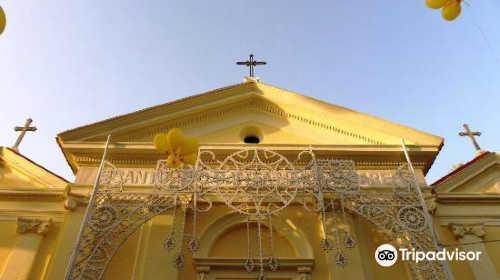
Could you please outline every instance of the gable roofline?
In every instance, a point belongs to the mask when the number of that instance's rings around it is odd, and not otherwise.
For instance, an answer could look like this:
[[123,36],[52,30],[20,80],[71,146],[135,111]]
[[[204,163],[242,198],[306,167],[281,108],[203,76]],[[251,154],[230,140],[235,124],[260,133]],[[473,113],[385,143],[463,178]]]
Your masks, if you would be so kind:
[[477,162],[484,157],[492,153],[488,151],[485,152],[477,156],[468,162],[459,167],[452,171],[447,174],[430,185],[431,186],[433,187],[438,185],[444,182],[457,174],[463,170],[467,168]]
[[[67,144],[83,142],[101,142],[101,136],[111,131],[118,137],[144,129],[150,129],[145,132],[150,134],[158,130],[159,124],[167,124],[176,125],[175,122],[182,118],[196,116],[208,108],[210,110],[218,110],[229,105],[247,104],[250,99],[278,104],[279,107],[283,106],[287,111],[276,113],[273,108],[263,108],[265,112],[275,114],[324,129],[326,133],[335,133],[348,137],[353,137],[356,141],[381,146],[393,145],[399,143],[399,138],[403,137],[410,145],[434,147],[435,151],[424,169],[424,173],[427,173],[444,144],[444,138],[431,134],[381,118],[330,103],[308,96],[270,85],[251,80],[179,99],[114,117],[61,132],[57,135],[56,140],[73,172],[77,172],[73,152],[67,149]],[[122,138],[118,142],[135,142],[134,138]],[[314,118],[310,118],[307,112],[319,112]],[[210,117],[217,116],[218,112],[206,114]],[[206,120],[206,116],[200,116],[199,120]],[[258,104],[257,109],[261,109]]]
[[[46,168],[14,150],[8,147],[4,147],[0,146],[0,160],[4,162],[11,167],[13,167],[16,169],[22,169],[27,176],[43,185],[48,186],[65,188],[69,183],[66,179],[59,175],[51,171]],[[48,176],[51,180],[48,181],[39,175]],[[31,168],[28,169],[21,167],[21,165],[26,164]],[[52,186],[53,183],[59,186]],[[15,160],[21,160],[19,162]],[[32,174],[37,173],[39,174]]]
[[[129,113],[120,115],[96,122],[88,124],[64,131],[58,134],[57,137],[60,142],[63,142],[69,138],[74,137],[77,132],[82,130],[116,121],[128,119],[148,112],[152,112],[172,105],[194,100],[224,91],[234,92],[234,90],[239,88],[248,87],[246,90],[255,90],[265,94],[266,87],[272,90],[277,90],[288,95],[289,98],[304,98],[309,101],[315,106],[317,105],[321,106],[322,111],[331,114],[335,114],[335,117],[359,126],[366,126],[366,121],[371,120],[371,128],[386,134],[391,134],[395,131],[400,131],[406,134],[417,137],[422,137],[427,144],[432,143],[433,145],[441,147],[444,142],[444,138],[404,125],[399,124],[382,118],[367,114],[341,106],[332,104],[312,97],[285,89],[251,80],[246,80],[245,82],[224,87],[172,101],[139,110]],[[339,112],[354,113],[347,118],[340,116]],[[279,99],[282,96],[270,95]],[[303,100],[298,100],[304,106]],[[405,140],[413,140],[406,137]]]
[[[389,124],[408,131],[412,131],[430,138],[434,138],[436,141],[436,145],[440,151],[444,143],[444,138],[415,128],[397,123],[383,118],[368,114],[355,110],[339,105],[330,103],[304,94],[292,91],[286,89],[263,83],[258,82],[258,84],[276,89],[299,96],[309,99],[312,102],[319,104],[323,106],[328,107],[327,109],[331,109],[342,110],[347,112],[354,113],[362,118],[368,118],[371,120],[377,120],[381,126]],[[349,121],[354,122],[351,118]],[[359,122],[362,123],[363,119]]]
[[155,110],[166,106],[175,104],[194,99],[212,94],[216,92],[233,89],[245,85],[257,83],[251,80],[250,80],[242,83],[235,84],[215,89],[210,91],[192,95],[171,101],[141,109],[128,113],[119,115],[112,117],[96,122],[80,126],[75,128],[69,129],[58,134],[58,138],[61,138],[63,135],[93,126],[106,123],[115,120],[125,117],[132,116],[146,112]]
[[477,156],[473,159],[462,166],[451,172],[431,185],[435,193],[454,193],[461,192],[471,182],[477,178],[479,178],[482,173],[500,167],[500,154],[493,152],[486,152]]

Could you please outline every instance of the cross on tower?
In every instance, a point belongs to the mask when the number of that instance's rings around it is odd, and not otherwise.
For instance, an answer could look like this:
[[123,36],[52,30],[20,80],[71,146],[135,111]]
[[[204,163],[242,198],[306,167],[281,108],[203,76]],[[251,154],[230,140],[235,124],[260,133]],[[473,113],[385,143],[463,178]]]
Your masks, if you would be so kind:
[[475,148],[477,153],[479,154],[483,152],[477,142],[474,136],[481,136],[481,132],[471,132],[470,128],[469,128],[468,124],[464,124],[463,127],[465,128],[465,132],[461,132],[460,131],[459,136],[468,136],[473,144]]
[[250,77],[254,77],[254,67],[258,65],[266,65],[267,63],[268,62],[264,62],[254,61],[254,55],[252,54],[250,54],[249,58],[250,59],[244,62],[236,62],[237,65],[245,65],[248,67],[250,67]]
[[21,131],[21,132],[13,147],[11,148],[14,150],[18,151],[18,147],[24,137],[26,132],[29,131],[33,132],[37,130],[37,128],[33,126],[34,127],[31,127],[29,126],[33,120],[30,118],[29,117],[26,121],[25,125],[23,127],[19,127],[19,126],[14,127],[14,131]]

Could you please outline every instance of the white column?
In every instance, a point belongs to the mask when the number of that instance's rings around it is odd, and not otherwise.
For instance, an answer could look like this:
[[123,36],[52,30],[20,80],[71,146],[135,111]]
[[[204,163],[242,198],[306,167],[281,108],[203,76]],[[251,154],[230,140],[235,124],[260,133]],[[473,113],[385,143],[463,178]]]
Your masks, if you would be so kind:
[[472,270],[476,280],[498,280],[500,278],[488,253],[484,243],[481,243],[485,233],[483,224],[479,223],[452,223],[451,225],[453,233],[458,240],[459,240],[465,252],[481,252],[479,260],[474,260],[468,261]]
[[11,252],[8,259],[3,273],[0,277],[0,280],[26,280],[29,276],[35,260],[35,258],[41,243],[44,235],[48,232],[52,221],[50,220],[44,220],[24,218],[18,218],[17,231],[19,234],[15,246]]

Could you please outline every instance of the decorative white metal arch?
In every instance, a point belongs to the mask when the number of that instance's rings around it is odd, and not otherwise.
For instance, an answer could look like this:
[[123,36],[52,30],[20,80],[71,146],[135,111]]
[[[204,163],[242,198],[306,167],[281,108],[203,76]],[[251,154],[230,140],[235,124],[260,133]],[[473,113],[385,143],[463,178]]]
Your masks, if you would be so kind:
[[[220,161],[212,151],[201,150],[196,165],[173,169],[166,167],[166,161],[159,160],[155,175],[155,187],[149,192],[132,192],[121,189],[123,173],[110,164],[105,165],[100,180],[101,188],[96,192],[94,204],[89,205],[90,217],[83,230],[73,264],[70,264],[68,278],[77,280],[102,279],[109,262],[119,247],[143,224],[154,217],[169,210],[173,212],[173,225],[164,245],[167,250],[175,251],[174,265],[178,270],[184,266],[184,243],[191,252],[199,249],[199,242],[196,238],[196,213],[209,211],[214,200],[223,202],[234,211],[247,216],[247,224],[252,221],[257,224],[260,253],[257,257],[258,266],[260,270],[258,279],[266,279],[264,271],[267,266],[271,271],[279,268],[279,260],[273,256],[267,256],[268,263],[264,265],[261,234],[261,225],[264,218],[272,231],[272,217],[292,203],[301,203],[309,211],[318,213],[321,217],[325,236],[322,242],[323,249],[328,252],[334,251],[336,263],[344,268],[348,263],[344,250],[355,246],[355,240],[348,232],[339,230],[337,223],[345,222],[345,210],[364,217],[385,232],[394,245],[404,248],[425,251],[438,251],[438,247],[420,190],[407,166],[402,166],[396,173],[392,190],[386,191],[360,187],[354,162],[349,160],[328,159],[318,159],[311,150],[298,153],[293,160],[274,151],[266,149],[254,148],[237,151]],[[416,279],[447,279],[444,264],[438,261],[422,261],[418,263],[409,262],[413,274]],[[256,265],[250,254],[244,268],[251,272]],[[186,216],[188,212],[192,215],[191,231],[187,233]],[[326,219],[333,220],[333,228],[327,226]],[[177,215],[182,217],[181,223],[176,220]]]

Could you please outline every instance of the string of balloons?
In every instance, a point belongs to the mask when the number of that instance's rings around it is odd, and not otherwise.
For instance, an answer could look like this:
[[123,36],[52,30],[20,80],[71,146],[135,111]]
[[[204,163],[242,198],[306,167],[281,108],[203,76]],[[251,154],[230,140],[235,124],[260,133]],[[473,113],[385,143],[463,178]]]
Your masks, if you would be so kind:
[[442,9],[441,13],[443,18],[448,21],[452,21],[456,19],[461,13],[462,8],[460,4],[464,1],[462,0],[426,0],[426,3],[429,8],[436,9]]

